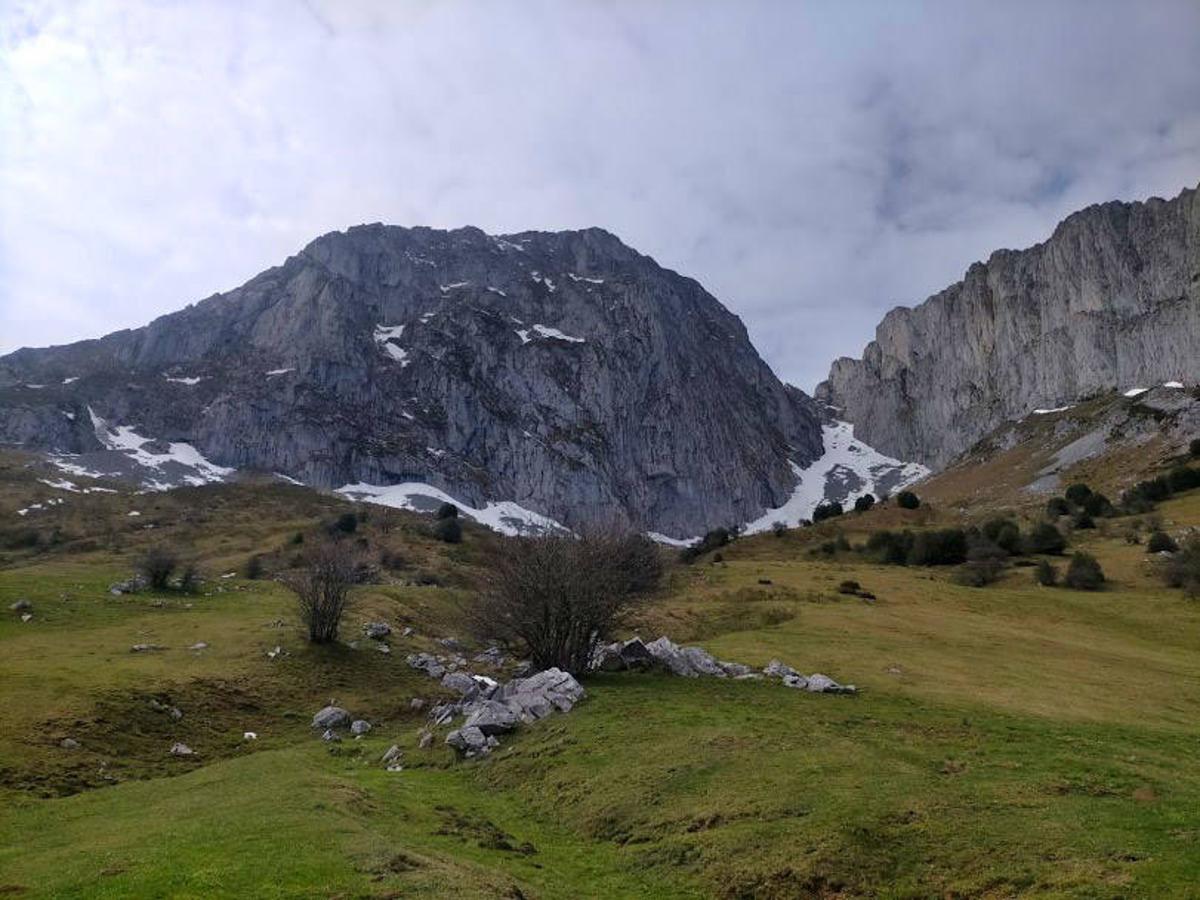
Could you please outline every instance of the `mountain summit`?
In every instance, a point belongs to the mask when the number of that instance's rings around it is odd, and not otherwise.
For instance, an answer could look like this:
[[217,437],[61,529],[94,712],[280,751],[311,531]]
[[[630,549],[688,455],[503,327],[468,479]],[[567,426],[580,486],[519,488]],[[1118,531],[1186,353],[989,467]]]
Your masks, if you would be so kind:
[[813,400],[780,382],[754,350],[740,321],[693,280],[666,270],[601,229],[492,236],[472,227],[449,231],[366,224],[322,236],[283,263],[244,284],[138,328],[62,347],[20,350],[0,359],[0,442],[62,455],[82,472],[97,455],[111,450],[153,472],[161,485],[222,477],[235,470],[275,473],[315,486],[366,497],[418,484],[434,500],[443,493],[501,519],[536,514],[571,526],[606,519],[685,538],[711,527],[754,519],[789,500],[800,470],[822,454],[821,421]]

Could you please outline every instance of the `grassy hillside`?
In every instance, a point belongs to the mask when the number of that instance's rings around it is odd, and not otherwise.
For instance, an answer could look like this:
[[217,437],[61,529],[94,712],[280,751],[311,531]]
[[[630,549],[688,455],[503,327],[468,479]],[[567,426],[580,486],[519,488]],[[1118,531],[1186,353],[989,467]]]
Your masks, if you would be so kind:
[[[31,897],[1124,897],[1189,897],[1200,880],[1200,770],[1195,766],[1200,705],[1200,605],[1162,586],[1144,546],[1126,543],[1127,521],[1114,519],[1070,539],[1100,559],[1110,584],[1096,593],[1036,586],[1028,568],[1014,567],[985,589],[956,585],[949,569],[878,565],[856,552],[812,553],[838,530],[854,545],[879,528],[932,528],[974,513],[940,501],[912,512],[890,506],[804,530],[741,540],[670,573],[667,588],[641,613],[640,633],[702,644],[722,658],[760,665],[774,658],[860,686],[856,697],[812,695],[762,683],[615,674],[588,678],[586,702],[510,737],[490,759],[461,763],[440,743],[420,751],[411,697],[435,698],[435,683],[405,666],[403,656],[462,630],[461,612],[503,539],[469,526],[462,546],[440,544],[419,517],[373,509],[356,533],[374,555],[388,549],[394,565],[357,590],[345,637],[375,617],[415,630],[384,655],[367,642],[318,649],[305,643],[285,589],[240,575],[253,553],[278,566],[349,506],[301,489],[254,483],[152,495],[55,493],[18,457],[8,457],[0,477],[5,533],[35,529],[40,540],[0,550],[0,893]],[[157,541],[188,549],[208,578],[202,594],[108,594],[107,585],[128,575],[139,552]],[[326,746],[308,727],[313,712],[333,699],[376,724],[364,739]],[[1162,502],[1154,513],[1173,534],[1200,525],[1200,491]],[[377,760],[392,742],[405,748],[405,771],[386,773]],[[20,518],[14,511],[53,495],[67,501]],[[24,623],[8,607],[18,596],[31,600],[33,619]],[[859,581],[875,601],[837,592],[846,578]],[[167,753],[177,739],[197,750],[192,758]],[[179,720],[151,707],[151,700],[183,711]],[[158,652],[132,653],[136,642],[163,646]]]

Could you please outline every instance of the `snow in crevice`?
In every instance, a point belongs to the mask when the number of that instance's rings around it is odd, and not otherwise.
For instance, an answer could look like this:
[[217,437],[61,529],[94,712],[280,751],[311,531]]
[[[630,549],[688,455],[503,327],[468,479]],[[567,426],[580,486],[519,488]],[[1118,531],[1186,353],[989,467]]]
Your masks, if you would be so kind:
[[582,276],[572,272],[567,274],[570,279],[575,282],[584,282],[594,284],[604,284],[604,279]]
[[503,298],[507,298],[506,292],[500,289],[493,286],[488,286],[487,289],[490,292],[498,295]]
[[402,368],[406,366],[411,362],[408,358],[408,353],[396,343],[401,337],[405,328],[404,324],[391,326],[380,324],[375,327],[374,334],[374,339],[388,355],[392,359],[401,363]]
[[1139,396],[1144,393],[1148,392],[1150,388],[1136,387],[1125,391],[1122,395],[1127,398],[1131,398]]
[[557,289],[552,279],[548,276],[543,276],[539,271],[533,271],[531,274],[531,278],[534,282],[542,284],[546,287],[549,292],[553,293]]
[[791,464],[797,479],[792,496],[780,507],[768,511],[745,526],[745,532],[750,534],[769,530],[778,521],[792,527],[810,518],[816,507],[827,499],[837,500],[848,508],[859,496],[880,491],[892,493],[929,475],[931,470],[918,463],[905,463],[885,455],[854,438],[852,424],[836,421],[822,427],[823,454],[806,468]]
[[1074,408],[1074,404],[1050,408],[1040,408],[1032,410],[1032,414],[1037,415],[1045,415],[1063,412]]
[[1181,382],[1177,381],[1167,381],[1169,382],[1164,382],[1162,386],[1169,389],[1183,389],[1185,385]]
[[365,483],[349,484],[337,489],[338,493],[352,500],[419,512],[434,512],[442,503],[451,503],[458,507],[460,514],[503,534],[509,535],[536,534],[564,530],[559,523],[548,517],[527,509],[511,501],[488,502],[481,508],[474,508],[459,501],[440,489],[426,483],[407,482],[388,486],[373,485]]
[[275,377],[291,373],[295,371],[295,368],[289,367],[266,371],[264,375],[269,378]]
[[646,532],[646,537],[660,544],[680,549],[688,547],[703,539],[700,536],[684,539],[673,538],[667,535],[657,532]]
[[531,327],[541,336],[552,339],[575,343],[584,343],[586,339],[579,337],[569,335],[555,328],[540,324],[536,324]]
[[74,376],[62,379],[62,385],[69,385],[79,380],[79,376]]
[[470,281],[462,281],[439,286],[439,290],[444,294],[451,292],[453,290],[469,287],[471,283]]
[[204,379],[201,377],[180,377],[164,376],[166,381],[173,383],[176,383],[188,386],[194,386]]

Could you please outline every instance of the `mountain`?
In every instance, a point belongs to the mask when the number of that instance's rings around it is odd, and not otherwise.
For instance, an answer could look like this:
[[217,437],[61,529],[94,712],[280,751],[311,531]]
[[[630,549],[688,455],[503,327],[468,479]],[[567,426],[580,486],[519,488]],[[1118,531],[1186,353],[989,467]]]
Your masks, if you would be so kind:
[[1193,188],[1168,201],[1157,198],[1135,203],[1111,202],[1086,208],[1061,222],[1049,240],[1023,251],[1001,250],[969,268],[964,279],[912,308],[899,307],[886,314],[861,359],[839,358],[815,393],[854,425],[855,435],[886,453],[940,468],[1005,422],[1019,420],[1036,408],[1052,409],[1104,392],[1200,381],[1200,202]]
[[245,471],[267,472],[360,498],[422,508],[452,498],[476,517],[505,529],[614,520],[681,538],[757,517],[790,501],[799,472],[823,454],[821,413],[809,396],[780,382],[751,346],[742,323],[695,281],[665,269],[601,229],[492,236],[472,227],[449,231],[368,225],[319,237],[299,253],[241,286],[134,329],[62,347],[19,350],[0,359],[0,443],[51,453],[68,473],[138,475],[152,488],[224,479]]

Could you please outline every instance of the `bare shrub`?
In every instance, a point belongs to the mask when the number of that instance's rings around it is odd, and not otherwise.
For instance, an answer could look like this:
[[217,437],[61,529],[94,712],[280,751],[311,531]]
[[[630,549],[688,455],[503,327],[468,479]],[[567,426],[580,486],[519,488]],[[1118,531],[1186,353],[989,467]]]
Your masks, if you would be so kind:
[[157,545],[150,548],[139,557],[136,564],[137,571],[145,578],[150,588],[161,591],[169,588],[171,579],[179,564],[179,557],[174,551],[163,545]]
[[1183,544],[1166,562],[1163,569],[1163,576],[1168,586],[1182,588],[1186,596],[1193,599],[1200,599],[1200,535],[1192,535]]
[[340,624],[349,604],[349,590],[355,582],[357,559],[346,547],[326,543],[316,546],[305,554],[298,569],[282,578],[283,583],[296,594],[301,618],[307,627],[310,641],[317,643],[329,643],[337,639]]
[[645,536],[610,530],[579,535],[557,534],[509,541],[498,556],[481,601],[470,611],[474,626],[481,637],[495,638],[523,649],[537,669],[557,667],[576,674],[585,671],[597,645],[608,640],[639,599],[654,591],[662,577],[662,560],[657,546]]

